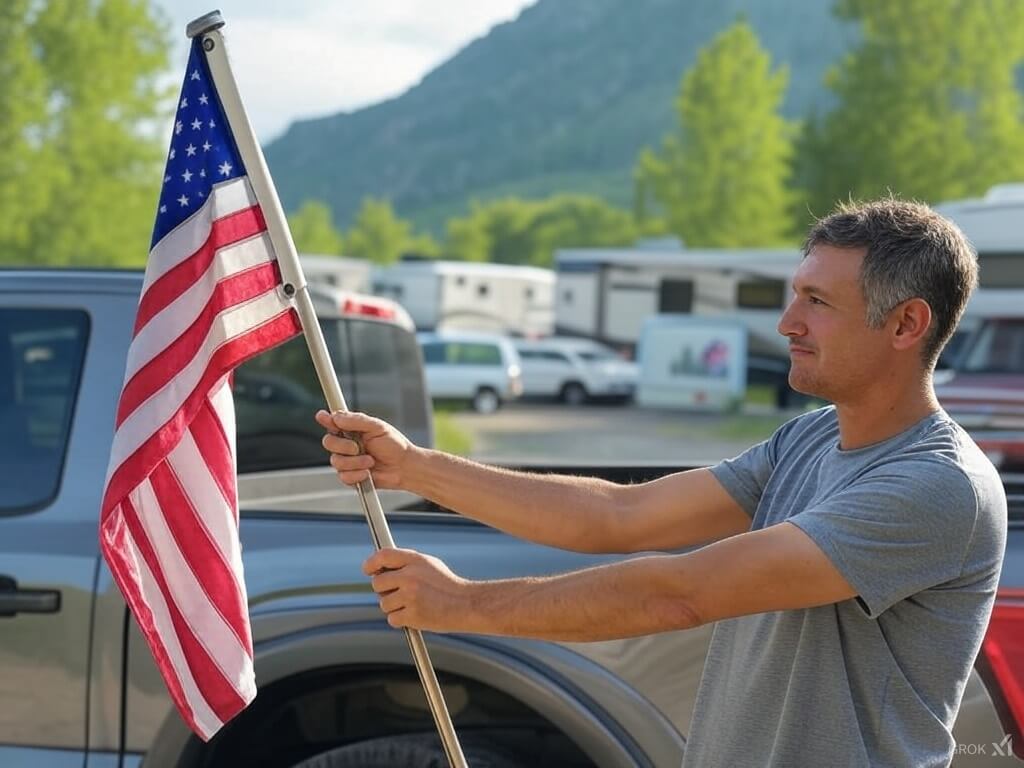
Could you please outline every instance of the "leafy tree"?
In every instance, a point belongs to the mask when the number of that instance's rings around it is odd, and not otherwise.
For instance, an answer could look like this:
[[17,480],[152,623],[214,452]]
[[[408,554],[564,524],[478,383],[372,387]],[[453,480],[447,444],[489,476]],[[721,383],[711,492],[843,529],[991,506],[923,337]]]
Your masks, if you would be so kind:
[[157,80],[166,72],[169,46],[165,28],[145,0],[12,0],[0,12],[0,101],[4,117],[0,131],[0,259],[12,264],[142,264],[148,251],[157,198],[164,141],[155,130],[170,116]]
[[823,118],[811,121],[800,145],[800,178],[807,187],[816,214],[828,210],[837,199],[871,197],[891,191],[906,197],[935,201],[979,194],[995,183],[1024,178],[1024,129],[1021,98],[1014,79],[1024,57],[1024,4],[1016,0],[904,0],[898,4],[883,0],[840,0],[835,9],[840,16],[860,23],[862,44],[831,71],[826,82],[839,98],[839,106]]
[[771,70],[771,60],[748,23],[739,20],[699,53],[696,64],[683,78],[677,105],[679,130],[665,138],[659,153],[648,149],[640,154],[635,176],[639,192],[634,210],[642,223],[649,214],[646,197],[649,193],[662,208],[668,229],[690,246],[730,247],[768,245],[786,241],[790,233],[792,194],[787,190],[794,126],[779,115],[788,77],[786,69]]
[[579,195],[559,195],[540,201],[529,201],[513,198],[497,200],[486,204],[474,203],[469,216],[449,221],[445,252],[450,258],[551,267],[555,249],[569,247],[626,245],[636,240],[637,232],[630,213],[615,208],[597,198]]
[[436,256],[440,250],[436,242],[428,235],[414,235],[410,223],[396,216],[390,202],[366,197],[345,240],[348,255],[368,259],[380,264],[389,264],[398,260],[403,254],[412,253],[427,256]]
[[322,201],[306,200],[298,211],[288,217],[288,224],[297,249],[300,253],[317,254],[330,254],[341,255],[343,242],[341,233],[335,228],[330,209]]

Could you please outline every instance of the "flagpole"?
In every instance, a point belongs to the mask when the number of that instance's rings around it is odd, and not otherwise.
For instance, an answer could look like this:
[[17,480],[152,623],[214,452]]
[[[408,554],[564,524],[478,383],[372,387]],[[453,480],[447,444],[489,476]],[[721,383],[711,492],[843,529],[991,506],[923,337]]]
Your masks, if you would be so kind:
[[[329,408],[332,412],[348,409],[324,340],[285,216],[259,144],[256,139],[239,94],[220,29],[225,23],[220,11],[213,11],[187,24],[186,34],[190,38],[200,37],[212,78],[249,179],[265,218],[268,234],[276,254],[283,279],[285,294],[294,300],[310,353]],[[451,768],[468,768],[421,632],[407,627],[405,633],[430,709]],[[396,547],[372,480],[368,478],[356,487],[369,527],[374,546],[378,549]]]

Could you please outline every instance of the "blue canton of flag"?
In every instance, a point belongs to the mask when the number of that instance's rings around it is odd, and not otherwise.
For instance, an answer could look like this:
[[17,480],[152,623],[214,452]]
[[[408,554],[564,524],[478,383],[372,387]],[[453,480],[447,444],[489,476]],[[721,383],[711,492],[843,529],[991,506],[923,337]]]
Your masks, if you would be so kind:
[[209,73],[200,40],[196,38],[192,43],[190,56],[178,103],[151,246],[202,207],[214,185],[245,175],[245,170],[231,135]]

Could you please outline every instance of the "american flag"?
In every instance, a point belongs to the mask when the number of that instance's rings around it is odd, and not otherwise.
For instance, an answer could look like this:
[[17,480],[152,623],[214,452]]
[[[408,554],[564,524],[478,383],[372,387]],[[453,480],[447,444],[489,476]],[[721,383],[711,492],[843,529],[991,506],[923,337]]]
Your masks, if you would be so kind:
[[238,534],[234,414],[229,378],[233,367],[301,331],[297,315],[279,289],[281,277],[262,214],[222,110],[198,38],[192,47],[175,119],[147,266],[119,403],[101,513],[100,544],[104,556],[149,645],[175,704],[187,724],[205,741],[255,697],[253,651]]

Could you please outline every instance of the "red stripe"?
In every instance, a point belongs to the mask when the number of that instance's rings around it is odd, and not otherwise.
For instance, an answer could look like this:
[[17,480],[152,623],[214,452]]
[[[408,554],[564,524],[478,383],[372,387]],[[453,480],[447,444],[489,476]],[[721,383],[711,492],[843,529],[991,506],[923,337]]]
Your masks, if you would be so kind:
[[208,397],[198,412],[189,428],[204,463],[209,467],[210,471],[220,490],[226,503],[232,510],[237,525],[238,521],[236,476],[231,446],[219,417]]
[[135,548],[130,540],[122,507],[126,507],[134,518],[137,512],[126,497],[120,506],[102,521],[100,536],[101,549],[115,579],[148,643],[171,696],[183,718],[194,732],[201,733],[192,708],[186,697],[176,671],[159,633],[149,604],[142,595],[139,583],[135,558]]
[[[189,497],[166,460],[155,468],[149,479],[162,508],[175,512],[163,516],[179,549],[209,601],[225,621],[240,644],[252,659],[252,645],[241,573],[236,573],[215,544],[203,520],[203,516]],[[238,540],[237,527],[231,534]]]
[[211,356],[203,376],[175,414],[164,424],[156,428],[153,434],[114,470],[107,485],[101,510],[104,516],[146,478],[152,470],[180,441],[183,432],[192,422],[212,388],[228,371],[252,357],[301,332],[298,316],[293,309],[287,309],[259,326],[224,343]]
[[[210,708],[222,722],[226,722],[245,707],[246,702],[241,698],[199,641],[179,609],[164,577],[160,563],[142,525],[138,511],[126,500],[124,512],[124,519],[139,551],[158,585],[167,607],[175,633],[195,682]],[[173,515],[164,515],[167,519]]]
[[218,283],[206,304],[191,326],[136,372],[124,388],[118,406],[116,424],[118,428],[136,408],[178,376],[182,370],[192,362],[204,343],[217,316],[224,310],[246,302],[267,292],[279,283],[276,263],[270,262],[234,275]]
[[260,207],[254,206],[213,221],[210,232],[202,246],[193,254],[161,276],[147,289],[140,302],[135,323],[134,336],[152,318],[192,286],[208,268],[218,250],[258,234],[267,228]]

